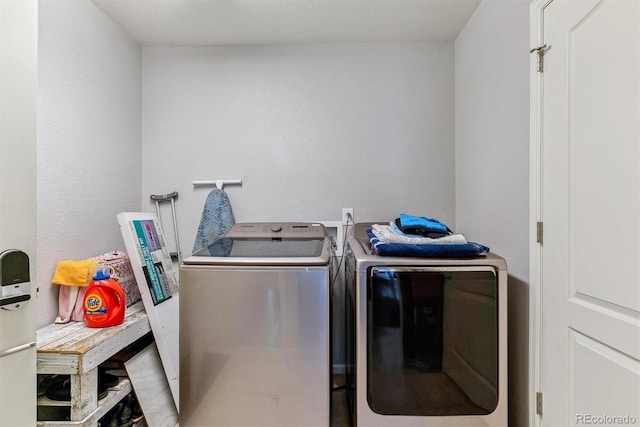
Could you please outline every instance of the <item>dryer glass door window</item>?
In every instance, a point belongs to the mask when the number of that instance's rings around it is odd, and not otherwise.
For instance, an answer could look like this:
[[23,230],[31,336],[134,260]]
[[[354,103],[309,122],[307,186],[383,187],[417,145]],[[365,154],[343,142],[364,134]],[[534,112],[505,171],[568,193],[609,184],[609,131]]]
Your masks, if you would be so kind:
[[374,267],[370,271],[367,289],[367,394],[369,406],[374,412],[384,415],[440,416],[459,415],[482,415],[494,412],[498,401],[498,343],[497,278],[495,272],[489,269],[477,271],[448,269],[401,267]]

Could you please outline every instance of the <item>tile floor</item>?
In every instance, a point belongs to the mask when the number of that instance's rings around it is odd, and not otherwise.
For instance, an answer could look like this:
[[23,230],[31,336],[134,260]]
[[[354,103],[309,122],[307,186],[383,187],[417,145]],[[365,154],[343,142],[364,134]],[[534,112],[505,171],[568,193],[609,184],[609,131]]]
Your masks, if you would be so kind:
[[346,397],[346,391],[344,387],[344,375],[333,375],[333,384],[334,390],[332,391],[331,408],[331,427],[350,427],[350,421],[348,411]]

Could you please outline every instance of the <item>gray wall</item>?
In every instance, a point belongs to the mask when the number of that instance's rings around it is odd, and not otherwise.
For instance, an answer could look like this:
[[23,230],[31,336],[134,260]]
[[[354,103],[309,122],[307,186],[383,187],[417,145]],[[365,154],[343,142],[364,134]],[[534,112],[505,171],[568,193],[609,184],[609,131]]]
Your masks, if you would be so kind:
[[205,179],[243,179],[243,186],[227,187],[237,221],[340,220],[342,207],[353,207],[356,221],[393,219],[401,212],[433,215],[454,226],[454,105],[453,42],[408,42],[404,43],[381,43],[172,48],[144,46],[142,82],[143,126],[142,157],[144,209],[153,209],[147,195],[179,191],[177,207],[182,250],[190,254],[206,196],[213,187],[194,188],[191,181]]
[[124,247],[116,218],[117,213],[127,210],[141,210],[141,156],[140,47],[88,0],[39,0],[38,90],[37,249],[38,266],[37,277],[40,290],[38,305],[38,326],[51,323],[57,314],[57,289],[50,284],[57,261],[67,259],[83,259]]
[[511,426],[528,426],[528,353],[529,185],[529,0],[483,0],[455,41],[456,121],[455,163],[456,167],[456,222],[457,230],[490,246],[492,250],[507,259],[509,273],[509,405]]

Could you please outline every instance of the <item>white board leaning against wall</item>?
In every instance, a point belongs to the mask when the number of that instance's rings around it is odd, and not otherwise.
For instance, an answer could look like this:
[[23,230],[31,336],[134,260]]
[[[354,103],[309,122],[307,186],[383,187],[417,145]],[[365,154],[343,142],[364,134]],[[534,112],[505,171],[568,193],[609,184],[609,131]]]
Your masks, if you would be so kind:
[[178,282],[173,265],[158,218],[156,214],[139,212],[124,212],[117,215],[119,225],[148,317],[162,363],[175,405],[179,409],[179,295]]

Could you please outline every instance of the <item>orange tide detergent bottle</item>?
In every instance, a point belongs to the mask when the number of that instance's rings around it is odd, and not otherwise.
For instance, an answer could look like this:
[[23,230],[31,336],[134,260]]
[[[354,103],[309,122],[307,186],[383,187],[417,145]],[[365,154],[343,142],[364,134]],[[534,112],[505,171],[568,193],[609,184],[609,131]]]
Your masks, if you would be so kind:
[[88,327],[95,328],[114,326],[122,323],[124,319],[125,309],[125,300],[123,291],[119,284],[106,272],[101,270],[97,270],[85,293],[84,302],[84,316],[85,322]]

